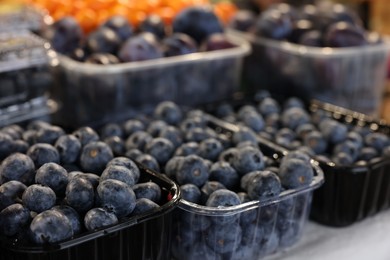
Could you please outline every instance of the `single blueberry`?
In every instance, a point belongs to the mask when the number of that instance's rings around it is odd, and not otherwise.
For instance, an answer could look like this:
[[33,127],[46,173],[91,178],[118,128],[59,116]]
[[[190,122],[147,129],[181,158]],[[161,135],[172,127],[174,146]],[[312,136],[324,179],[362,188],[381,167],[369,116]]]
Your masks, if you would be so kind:
[[161,189],[159,185],[154,182],[150,181],[149,182],[141,183],[136,184],[132,187],[134,192],[137,199],[144,198],[146,198],[156,203],[159,203],[161,199]]
[[125,144],[123,140],[123,139],[118,136],[112,136],[104,139],[104,141],[110,148],[115,156],[122,156],[125,154],[126,150]]
[[143,165],[147,168],[154,170],[156,172],[160,172],[160,166],[157,160],[152,156],[148,154],[140,154],[136,159],[136,161]]
[[30,145],[25,141],[23,140],[15,140],[12,142],[13,152],[16,153],[23,153],[23,154],[27,153],[27,151]]
[[167,126],[160,131],[159,136],[160,137],[168,139],[170,141],[171,141],[175,148],[179,147],[183,142],[183,139],[182,134],[178,128],[174,126]]
[[84,146],[82,149],[80,157],[80,165],[84,171],[94,173],[100,175],[106,166],[109,161],[113,159],[113,155],[112,151],[108,145],[103,142],[97,141],[99,142],[91,142]]
[[168,124],[172,125],[176,125],[182,120],[183,114],[181,108],[171,101],[163,101],[157,105],[154,111],[154,116],[156,119],[165,121]]
[[153,138],[150,134],[144,131],[138,131],[134,133],[127,138],[125,144],[127,150],[132,149],[139,149],[140,151],[144,151],[146,144],[150,142]]
[[161,137],[156,137],[158,138],[153,138],[151,141],[146,144],[145,148],[145,152],[149,154],[155,158],[160,165],[165,165],[165,164],[171,157],[175,149],[173,143],[169,140],[165,138]]
[[129,119],[123,123],[123,131],[124,137],[127,137],[138,131],[143,131],[145,130],[145,126],[143,122],[139,120],[135,119]]
[[86,229],[91,231],[103,228],[109,226],[114,225],[118,223],[118,219],[116,215],[113,213],[103,208],[95,208],[91,209],[85,214],[84,219],[84,224],[86,228]]
[[290,160],[285,160],[281,163],[278,175],[283,186],[284,187],[293,189],[308,185],[310,184],[314,176],[314,171],[310,164],[302,160],[298,159],[288,159]]
[[29,223],[30,219],[30,210],[22,205],[23,204],[15,203],[7,207],[0,211],[0,232],[2,235],[9,236],[13,236],[17,234]]
[[357,159],[360,152],[360,148],[357,146],[358,144],[354,142],[346,140],[344,141],[343,141],[334,146],[332,153],[332,154],[345,153],[349,155],[352,159],[354,161]]
[[180,160],[175,173],[175,178],[179,185],[190,183],[194,184],[200,188],[207,180],[209,176],[209,172],[204,160],[200,157],[196,155],[190,155],[184,157]]
[[71,223],[65,215],[58,211],[54,210],[47,210],[42,212],[35,216],[30,225],[30,229],[31,233],[32,241],[38,244],[54,243],[71,238],[73,236],[72,227]]
[[195,185],[193,184],[188,183],[188,184],[181,185],[180,187],[182,198],[183,199],[190,202],[198,204],[200,203],[201,193],[200,189]]
[[133,160],[125,157],[114,157],[107,165],[107,167],[112,165],[123,166],[130,170],[131,171],[133,176],[134,176],[135,183],[137,183],[139,179],[140,175],[140,170]]
[[135,216],[147,213],[150,213],[156,209],[160,208],[159,207],[159,205],[151,200],[150,200],[146,198],[140,198],[136,200],[136,204],[134,209],[131,214],[131,216]]
[[120,218],[124,217],[130,214],[133,210],[135,206],[136,198],[134,191],[126,184],[120,181],[111,179],[108,179],[101,182],[97,188],[97,191],[100,202],[100,206],[110,211],[114,212],[117,217]]
[[82,225],[80,217],[76,210],[69,206],[65,205],[58,205],[53,207],[52,206],[52,210],[58,211],[65,215],[68,219],[70,222],[72,226],[73,234],[75,235],[80,233],[82,229]]
[[235,154],[238,152],[238,148],[234,147],[231,147],[221,152],[218,159],[220,161],[224,161],[230,163],[230,165],[233,165],[233,163],[237,155]]
[[226,207],[233,206],[241,204],[240,198],[238,197],[237,193],[234,192],[226,189],[219,189],[214,191],[214,192],[210,194],[208,199],[206,202],[206,206],[213,207]]
[[185,156],[193,154],[196,155],[200,155],[198,154],[199,148],[199,144],[196,142],[187,142],[182,144],[178,147],[177,147],[174,153],[174,156]]
[[202,127],[195,127],[188,130],[189,131],[184,131],[185,135],[185,138],[186,142],[197,142],[199,143],[206,139],[215,137],[217,135],[211,131],[209,131],[209,129]]
[[125,158],[126,157],[132,160],[136,160],[137,157],[143,154],[144,153],[139,150],[140,149],[133,148],[128,150],[127,150],[125,154]]
[[64,195],[66,187],[68,183],[68,172],[61,166],[55,163],[46,163],[36,170],[35,181],[38,185],[39,184],[45,185],[49,187],[55,192],[58,197],[62,197]]
[[226,190],[226,188],[223,184],[216,181],[206,181],[206,182],[201,188],[201,204],[205,204],[209,197],[213,192],[217,190],[224,189]]
[[232,166],[236,169],[237,173],[241,176],[249,172],[259,170],[263,170],[265,165],[264,162],[264,156],[262,152],[260,150],[250,146],[245,146],[247,147],[240,148],[235,155],[235,158]]
[[11,180],[16,180],[28,185],[32,184],[34,182],[35,174],[35,166],[33,161],[29,156],[20,153],[16,153],[9,156],[3,160],[0,166],[0,183],[5,183]]
[[303,124],[309,123],[310,121],[310,117],[309,115],[303,108],[299,107],[292,107],[283,111],[281,119],[283,126],[291,129],[294,130],[298,127]]
[[350,154],[343,152],[339,152],[341,153],[334,154],[331,158],[331,159],[336,165],[343,166],[348,166],[353,164],[354,160],[351,156]]
[[234,132],[232,138],[234,143],[237,144],[244,141],[250,141],[256,144],[257,144],[257,137],[254,131],[251,129],[245,126],[241,126],[238,131]]
[[273,8],[265,11],[261,13],[261,14],[256,21],[254,27],[255,34],[264,37],[272,39],[279,40],[287,39],[290,35],[292,31],[293,26],[290,18],[286,16],[279,10]]
[[95,195],[94,188],[91,182],[84,178],[76,176],[70,180],[66,188],[65,196],[65,200],[68,205],[75,209],[78,213],[83,214],[94,206],[95,199]]
[[164,56],[167,57],[182,55],[198,52],[198,47],[196,42],[189,35],[182,33],[173,33],[173,34],[164,38],[162,42],[162,47],[164,52]]
[[24,205],[30,210],[38,213],[42,212],[51,208],[55,205],[56,201],[56,195],[54,191],[49,187],[38,184],[35,184],[28,186],[23,193],[22,196],[23,205]]
[[79,156],[81,148],[81,144],[79,140],[73,135],[61,135],[57,140],[54,146],[57,150],[60,156],[60,160],[62,164],[68,164],[75,163],[77,160]]
[[135,177],[135,176],[132,171],[127,168],[123,166],[113,165],[108,165],[104,170],[101,175],[100,177],[100,181],[103,181],[109,179],[113,179],[121,181],[125,183],[130,187],[132,187],[136,184]]
[[90,33],[86,39],[86,49],[91,53],[105,53],[116,54],[121,44],[121,40],[114,30],[110,28],[106,27],[99,27],[99,28]]
[[308,147],[312,149],[316,154],[321,154],[325,152],[327,148],[327,144],[328,144],[322,133],[319,131],[315,130],[306,134],[303,140],[303,144]]
[[249,180],[251,180],[247,185],[247,192],[250,198],[254,200],[261,200],[278,196],[281,192],[281,187],[282,189],[281,182],[278,176],[273,172],[266,170],[262,171],[257,171],[255,175]]
[[120,47],[118,51],[117,55],[122,62],[126,62],[141,61],[162,58],[163,54],[160,44],[157,37],[153,34],[149,32],[143,32],[138,34],[127,39]]
[[14,139],[13,141],[12,137],[5,133],[0,132],[0,160],[2,160],[8,156],[13,153],[14,149],[13,145]]
[[207,159],[213,161],[217,160],[217,157],[218,159],[220,153],[223,151],[223,147],[220,141],[215,138],[209,138],[200,142],[199,147],[199,156],[204,157],[202,158]]
[[100,135],[101,139],[104,139],[109,137],[116,136],[121,138],[124,136],[124,132],[119,124],[115,123],[109,123],[105,125],[100,129]]
[[112,29],[115,32],[122,42],[124,41],[133,35],[133,29],[132,25],[128,22],[128,20],[125,16],[121,15],[113,15],[108,19],[100,26],[105,27]]
[[61,127],[57,126],[49,125],[51,126],[44,127],[39,129],[36,133],[36,142],[39,143],[48,143],[54,145],[54,144],[60,136],[64,135],[65,133],[64,131]]
[[320,130],[328,141],[333,144],[338,143],[344,141],[347,135],[348,131],[347,126],[333,119],[323,119],[319,124],[319,128]]
[[96,132],[95,130],[94,130],[90,127],[85,126],[77,129],[72,133],[75,137],[79,139],[80,142],[82,147],[83,147],[89,143],[99,141],[99,136]]
[[227,189],[231,189],[231,190],[238,186],[239,181],[240,177],[234,168],[227,162],[223,161],[220,161],[215,163],[211,166],[209,178],[210,181],[217,181],[224,185]]
[[[166,122],[162,120],[153,120],[148,126],[146,130],[147,134],[148,132],[152,137],[156,137],[160,135],[160,132],[168,126],[167,122]],[[137,131],[141,131],[141,128],[140,130]]]
[[19,181],[12,180],[0,185],[0,211],[9,206],[12,204],[16,203],[21,202],[23,193],[27,187],[26,185]]
[[49,144],[43,143],[37,143],[29,147],[27,154],[30,158],[31,158],[34,163],[35,167],[38,168],[42,166],[44,164],[49,162],[60,163],[60,156],[56,148],[53,146]]
[[307,124],[303,124],[297,127],[295,131],[297,135],[300,139],[304,139],[307,134],[317,129],[316,128],[312,123],[305,123]]
[[382,152],[383,148],[389,145],[390,144],[390,140],[388,136],[382,133],[378,132],[374,132],[365,136],[364,141],[367,146],[370,146],[374,148],[379,152]]
[[166,26],[163,20],[159,15],[155,14],[150,14],[152,15],[149,15],[139,24],[138,29],[141,32],[148,32],[152,33],[157,37],[160,39],[164,38],[166,34]]
[[181,160],[185,157],[183,156],[174,156],[167,162],[164,168],[164,172],[169,178],[174,179],[176,178],[176,173],[178,169],[180,164],[181,164]]

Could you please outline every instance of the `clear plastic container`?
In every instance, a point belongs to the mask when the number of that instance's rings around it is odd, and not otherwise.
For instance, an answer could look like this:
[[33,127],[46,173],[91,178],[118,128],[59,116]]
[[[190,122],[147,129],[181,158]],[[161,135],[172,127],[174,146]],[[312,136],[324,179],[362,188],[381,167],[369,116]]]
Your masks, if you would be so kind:
[[280,96],[298,96],[308,100],[314,98],[370,115],[379,116],[382,94],[386,80],[386,73],[390,47],[390,38],[384,37],[382,43],[360,47],[336,48],[325,48],[311,47],[285,42],[266,39],[230,29],[228,33],[247,40],[252,44],[252,54],[245,59],[243,69],[243,83],[247,90],[252,91],[260,89],[267,89]]
[[[312,165],[315,175],[310,185],[295,189],[284,190],[279,196],[261,201],[251,201],[236,206],[217,208],[195,204],[182,199],[173,214],[173,222],[171,239],[172,243],[171,250],[172,257],[179,260],[196,259],[238,259],[260,259],[265,256],[278,252],[296,243],[300,238],[310,211],[313,191],[323,183],[324,179],[323,172],[313,160]],[[278,161],[288,152],[259,136],[259,145],[263,154]],[[209,125],[222,132],[236,131],[237,127],[212,117],[210,117]]]
[[18,31],[14,32],[0,32],[0,118],[2,118],[0,125],[19,122],[22,118],[26,119],[50,113],[51,110],[48,98],[48,94],[49,88],[52,83],[51,69],[51,63],[54,59],[56,54],[50,49],[50,45],[42,39],[27,31]]
[[178,205],[180,197],[180,192],[179,187],[175,183],[164,176],[138,165],[141,171],[141,175],[140,182],[152,181],[156,183],[161,187],[162,193],[160,207],[150,212],[127,218],[122,219],[118,224],[99,230],[86,232],[65,241],[54,244],[40,246],[34,245],[18,240],[0,237],[1,260],[14,260],[18,259],[41,260],[80,260],[84,259],[103,260],[112,259],[119,260],[142,259],[168,259],[168,252],[166,249],[170,243],[170,236],[172,221],[171,211]]
[[246,41],[230,35],[231,40],[237,47],[226,49],[144,61],[118,64],[108,66],[82,63],[63,56],[59,56],[59,64],[55,69],[56,84],[52,91],[52,97],[59,103],[59,110],[54,119],[56,123],[70,127],[96,122],[117,121],[127,117],[128,112],[136,107],[147,105],[154,105],[163,100],[171,100],[189,106],[220,100],[228,97],[239,89],[242,64],[244,56],[250,52],[250,46]]

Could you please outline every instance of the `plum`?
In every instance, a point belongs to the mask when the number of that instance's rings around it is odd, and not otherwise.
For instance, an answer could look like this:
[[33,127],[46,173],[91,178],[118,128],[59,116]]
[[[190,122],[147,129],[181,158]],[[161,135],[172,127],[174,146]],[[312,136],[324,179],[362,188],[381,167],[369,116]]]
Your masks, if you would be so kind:
[[121,40],[122,42],[126,40],[133,35],[133,28],[132,26],[124,16],[120,15],[113,15],[100,26],[105,27],[112,29],[117,35]]
[[203,51],[211,51],[215,50],[226,49],[235,47],[235,45],[230,41],[226,35],[227,34],[219,33],[214,33],[210,35],[209,35],[202,45],[201,48]]
[[255,34],[264,37],[277,40],[280,40],[288,38],[292,31],[293,26],[291,19],[280,11],[276,9],[270,9],[260,14],[255,24],[254,30]]
[[165,32],[166,27],[163,20],[162,19],[159,15],[153,14],[148,16],[140,23],[140,24],[138,28],[140,32],[148,32],[152,33],[157,37],[160,39],[164,38],[166,35],[166,30]]
[[118,53],[119,59],[124,62],[139,61],[154,59],[163,57],[163,53],[158,41],[155,35],[149,32],[144,32],[130,38],[123,44]]
[[115,54],[117,51],[121,43],[121,40],[114,30],[111,29],[107,27],[102,27],[98,29],[89,34],[89,35],[86,40],[86,49],[91,53],[102,53],[100,52]]
[[188,54],[192,53],[197,52],[197,44],[189,35],[182,33],[175,33],[170,36],[166,37],[162,42],[162,46],[164,54],[165,57],[174,56]]

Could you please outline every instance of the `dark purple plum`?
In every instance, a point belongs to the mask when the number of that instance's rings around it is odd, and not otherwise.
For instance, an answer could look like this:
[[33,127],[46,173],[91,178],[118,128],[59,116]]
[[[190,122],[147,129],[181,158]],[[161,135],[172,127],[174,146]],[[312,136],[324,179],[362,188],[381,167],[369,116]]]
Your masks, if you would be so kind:
[[198,50],[197,44],[189,35],[182,33],[175,33],[163,39],[162,43],[162,47],[164,54],[164,56],[168,57],[173,56],[183,55],[197,52]]
[[89,35],[86,40],[86,46],[87,50],[91,53],[107,53],[116,54],[121,43],[121,40],[114,30],[111,29],[107,27],[101,27],[89,34]]
[[344,47],[363,46],[368,44],[365,34],[364,29],[346,22],[339,22],[330,26],[325,35],[324,38],[325,45],[328,47]]
[[126,40],[133,35],[133,28],[132,26],[124,16],[120,15],[113,15],[100,26],[105,27],[112,29],[118,36],[121,40],[122,42]]
[[152,33],[157,37],[160,39],[164,38],[166,35],[166,26],[163,20],[159,15],[153,14],[148,16],[139,24],[138,29],[139,31],[144,32],[148,32]]
[[200,48],[201,50],[206,51],[211,51],[225,49],[232,48],[236,46],[231,42],[226,34],[222,33],[213,33],[208,36],[202,44]]
[[293,26],[290,18],[286,16],[280,11],[276,9],[269,9],[261,13],[256,22],[254,28],[255,34],[259,36],[276,40],[280,40],[288,38],[292,32]]
[[147,60],[155,59],[163,57],[163,53],[160,45],[155,35],[151,33],[147,32],[143,32],[126,40],[119,50],[118,55],[119,59],[124,62],[140,61]]

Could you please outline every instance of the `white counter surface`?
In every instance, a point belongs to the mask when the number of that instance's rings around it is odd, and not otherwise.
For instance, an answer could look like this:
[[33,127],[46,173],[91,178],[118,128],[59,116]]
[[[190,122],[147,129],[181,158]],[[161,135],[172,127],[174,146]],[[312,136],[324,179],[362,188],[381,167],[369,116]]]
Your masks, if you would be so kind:
[[302,238],[294,245],[285,251],[266,258],[268,260],[336,260],[340,259],[363,260],[390,260],[390,209],[347,227],[339,228],[333,228],[317,224],[309,221],[304,228]]

